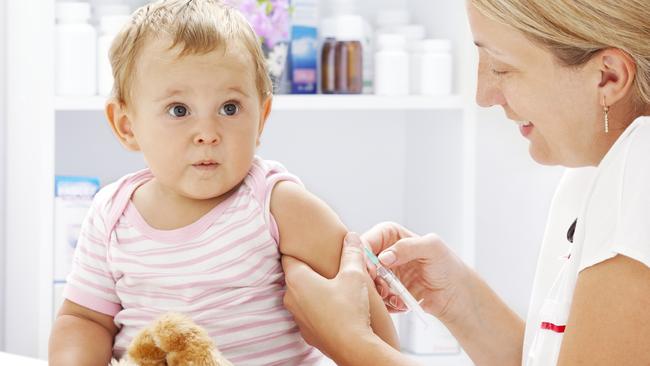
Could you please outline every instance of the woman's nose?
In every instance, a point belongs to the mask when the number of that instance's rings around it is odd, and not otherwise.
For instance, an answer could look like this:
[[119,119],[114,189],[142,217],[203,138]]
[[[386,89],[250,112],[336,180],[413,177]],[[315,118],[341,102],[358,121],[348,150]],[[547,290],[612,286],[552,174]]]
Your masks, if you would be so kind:
[[478,79],[476,95],[476,101],[479,106],[484,107],[489,107],[497,105],[505,105],[506,101],[498,82],[498,78],[491,72],[489,68],[484,62],[480,62],[478,69]]

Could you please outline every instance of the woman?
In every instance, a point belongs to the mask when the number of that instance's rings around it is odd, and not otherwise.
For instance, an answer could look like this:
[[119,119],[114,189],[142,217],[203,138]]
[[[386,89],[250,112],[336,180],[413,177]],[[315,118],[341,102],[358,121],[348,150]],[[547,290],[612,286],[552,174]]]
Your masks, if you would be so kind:
[[[500,105],[530,142],[530,154],[539,164],[572,167],[597,167],[585,177],[567,176],[552,205],[562,207],[567,199],[575,199],[574,191],[582,191],[577,208],[564,226],[568,231],[562,244],[563,260],[553,255],[560,247],[546,243],[539,260],[530,318],[524,324],[476,274],[463,264],[435,234],[419,237],[397,224],[380,224],[364,236],[385,265],[391,267],[428,312],[439,318],[450,330],[477,365],[553,365],[650,365],[650,225],[650,118],[650,79],[650,5],[647,0],[472,0],[468,2],[468,17],[479,53],[477,102],[484,107]],[[315,275],[308,267],[290,257],[284,258],[288,289],[284,303],[293,312],[307,341],[322,333],[336,334],[329,343],[317,345],[340,365],[406,365],[413,362],[373,337],[368,324],[368,283],[358,237],[348,235],[338,276],[331,281]],[[399,310],[404,306],[380,283],[376,286],[389,307]]]

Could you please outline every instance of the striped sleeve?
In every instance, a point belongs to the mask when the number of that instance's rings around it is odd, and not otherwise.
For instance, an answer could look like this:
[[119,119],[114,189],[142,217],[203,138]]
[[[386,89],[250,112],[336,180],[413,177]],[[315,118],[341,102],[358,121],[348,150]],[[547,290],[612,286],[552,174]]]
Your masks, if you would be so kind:
[[104,187],[104,192],[100,191],[96,196],[90,209],[82,225],[75,252],[71,272],[68,276],[66,286],[64,290],[64,297],[70,301],[95,311],[112,316],[116,315],[121,309],[120,301],[115,292],[115,282],[108,265],[108,237],[105,213],[107,204],[106,198],[110,198]]
[[270,232],[276,243],[279,243],[279,231],[275,220],[270,211],[270,203],[272,190],[279,181],[291,181],[304,186],[300,179],[296,176],[290,173],[281,163],[270,160],[266,160],[256,157],[250,172],[248,181],[252,188],[256,199],[264,209],[264,216],[269,227]]

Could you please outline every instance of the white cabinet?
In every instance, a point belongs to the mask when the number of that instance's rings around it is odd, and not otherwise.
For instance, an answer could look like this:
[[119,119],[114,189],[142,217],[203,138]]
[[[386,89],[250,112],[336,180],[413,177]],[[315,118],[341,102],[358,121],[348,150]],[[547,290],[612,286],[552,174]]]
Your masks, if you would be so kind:
[[[489,161],[491,154],[483,149],[473,98],[475,75],[475,54],[464,13],[465,2],[441,0],[360,0],[364,12],[371,18],[378,8],[406,5],[416,20],[426,26],[430,36],[450,39],[454,42],[455,70],[455,95],[448,97],[410,97],[390,98],[370,96],[277,96],[274,109],[263,136],[260,154],[266,158],[279,160],[303,179],[307,187],[331,205],[352,230],[363,231],[379,221],[396,220],[419,232],[437,231],[468,263],[474,263],[478,199],[488,216],[497,206],[496,198],[485,194],[476,179],[494,179],[475,163],[480,154]],[[103,100],[99,98],[57,99],[53,94],[53,60],[54,0],[8,0],[0,6],[7,6],[7,85],[6,172],[5,263],[4,325],[5,351],[46,358],[53,305],[57,298],[53,285],[53,187],[55,175],[96,175],[104,185],[144,165],[140,156],[124,150],[113,136],[103,116]],[[427,358],[436,365],[467,365],[469,361],[464,354]],[[551,190],[544,188],[538,197],[535,214],[544,219],[543,208]],[[538,226],[525,240],[541,242],[542,220]],[[518,202],[500,202],[504,211]],[[530,169],[529,162],[518,162],[517,168]],[[543,176],[549,183],[555,176]]]

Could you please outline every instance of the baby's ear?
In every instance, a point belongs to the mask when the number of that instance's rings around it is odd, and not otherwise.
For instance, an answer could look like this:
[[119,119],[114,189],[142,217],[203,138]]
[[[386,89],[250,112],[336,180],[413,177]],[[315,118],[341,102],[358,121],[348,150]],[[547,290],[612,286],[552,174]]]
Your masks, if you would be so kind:
[[122,145],[129,150],[134,151],[139,151],[140,149],[132,129],[132,122],[126,110],[125,105],[113,98],[111,98],[107,103],[105,109],[105,113],[108,121],[114,133]]

